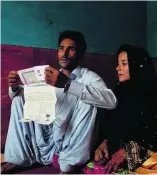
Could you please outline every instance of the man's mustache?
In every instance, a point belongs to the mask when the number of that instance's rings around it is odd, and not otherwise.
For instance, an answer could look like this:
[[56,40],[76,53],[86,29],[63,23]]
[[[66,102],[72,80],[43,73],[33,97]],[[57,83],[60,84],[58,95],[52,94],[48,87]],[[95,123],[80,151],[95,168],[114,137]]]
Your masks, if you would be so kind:
[[64,56],[64,57],[61,58],[61,61],[67,60],[70,61],[70,59]]

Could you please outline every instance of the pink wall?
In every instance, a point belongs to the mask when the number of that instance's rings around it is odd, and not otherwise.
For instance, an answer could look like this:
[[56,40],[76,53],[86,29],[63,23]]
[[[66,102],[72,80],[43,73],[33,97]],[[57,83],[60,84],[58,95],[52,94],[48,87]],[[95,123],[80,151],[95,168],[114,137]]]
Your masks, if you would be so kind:
[[[1,143],[2,148],[4,147],[7,131],[9,122],[11,101],[8,96],[8,90],[7,79],[8,73],[12,70],[18,70],[31,67],[37,65],[49,64],[56,68],[60,68],[59,67],[57,59],[57,51],[53,49],[44,49],[28,47],[14,46],[6,45],[2,45],[1,48],[1,68],[2,66],[1,73],[1,99],[2,104],[1,109],[2,114],[1,121],[2,126],[1,129]],[[115,68],[116,64],[115,57],[111,55],[99,54],[92,54],[86,53],[85,58],[83,65],[83,66],[87,67],[96,72],[101,76],[102,76],[105,81],[109,87],[113,88],[115,85],[116,79]]]

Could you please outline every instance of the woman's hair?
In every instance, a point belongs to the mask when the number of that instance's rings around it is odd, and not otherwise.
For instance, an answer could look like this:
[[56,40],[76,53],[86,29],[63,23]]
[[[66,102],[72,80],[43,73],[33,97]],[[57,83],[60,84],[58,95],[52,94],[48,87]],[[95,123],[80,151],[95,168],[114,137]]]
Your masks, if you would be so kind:
[[118,55],[123,51],[127,53],[128,61],[129,65],[130,81],[137,84],[141,84],[141,86],[145,86],[154,82],[154,80],[156,84],[157,78],[155,71],[155,67],[154,67],[152,59],[146,50],[143,48],[138,47],[125,44],[124,44],[122,45],[121,45],[117,53],[117,61],[118,59]]
[[77,51],[78,49],[79,54],[82,54],[82,56],[85,52],[87,48],[87,46],[86,42],[82,33],[75,31],[66,30],[62,32],[59,34],[58,43],[59,46],[61,42],[61,41],[68,38],[73,40],[74,42],[75,40],[76,46]]

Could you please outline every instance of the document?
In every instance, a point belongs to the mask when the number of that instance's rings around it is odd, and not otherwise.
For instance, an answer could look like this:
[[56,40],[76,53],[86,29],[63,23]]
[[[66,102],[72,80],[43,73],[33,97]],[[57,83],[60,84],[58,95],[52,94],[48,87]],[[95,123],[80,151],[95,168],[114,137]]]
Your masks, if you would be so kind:
[[23,84],[25,85],[37,83],[43,83],[44,81],[45,74],[44,76],[44,74],[45,68],[49,66],[50,65],[43,65],[41,66],[36,66],[31,68],[20,70],[19,69],[18,73]]
[[57,99],[56,96],[55,87],[47,84],[46,85],[44,72],[46,67],[50,66],[48,65],[43,65],[41,66],[37,66],[26,69],[20,70],[19,69],[18,73],[22,82],[24,85],[24,94],[25,102],[24,107],[23,118],[19,121],[22,122],[27,122],[34,121],[40,124],[44,124],[47,125],[51,123],[55,120],[55,107]]
[[23,118],[19,121],[22,122],[27,122],[34,121],[40,124],[44,124],[47,125],[51,123],[55,120],[55,107],[57,99],[56,96],[55,87],[47,84],[46,85],[36,86],[31,86],[25,85],[24,88],[24,95],[25,99],[24,110]]

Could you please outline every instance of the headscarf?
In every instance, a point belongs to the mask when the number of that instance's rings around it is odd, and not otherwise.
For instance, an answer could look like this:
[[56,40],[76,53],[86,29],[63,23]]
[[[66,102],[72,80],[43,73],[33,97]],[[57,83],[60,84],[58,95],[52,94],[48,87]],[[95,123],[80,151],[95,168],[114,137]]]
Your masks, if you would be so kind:
[[[129,66],[130,80],[125,81],[123,82],[119,82],[115,90],[115,94],[118,100],[118,105],[116,109],[111,112],[110,116],[112,115],[111,127],[111,131],[110,135],[111,145],[117,143],[118,139],[126,140],[131,141],[130,140],[135,140],[141,142],[147,137],[146,145],[148,144],[149,136],[152,135],[152,144],[156,143],[155,142],[153,135],[156,130],[157,132],[157,126],[155,131],[154,129],[157,124],[157,117],[156,119],[157,113],[157,78],[154,66],[151,58],[145,49],[132,46],[124,44],[126,45],[121,45],[117,53],[117,62],[118,60],[118,55],[123,51],[127,53],[128,60]],[[148,126],[148,130],[143,129]],[[150,126],[153,125],[152,128]]]
[[121,45],[117,53],[117,62],[118,60],[118,55],[123,51],[127,53],[128,60],[129,66],[130,80],[125,82],[119,83],[119,86],[117,87],[127,86],[123,84],[128,84],[128,87],[130,91],[134,90],[134,93],[139,93],[143,92],[144,93],[148,93],[150,94],[153,90],[153,94],[155,90],[157,91],[156,86],[157,88],[157,76],[155,72],[155,68],[153,64],[152,58],[150,57],[148,53],[145,49],[134,46],[124,44],[122,45]]

